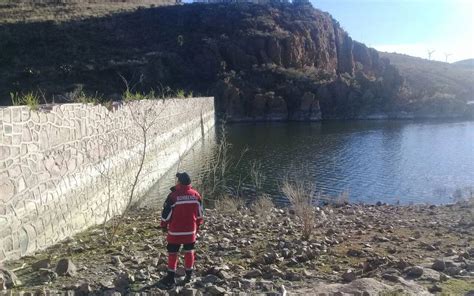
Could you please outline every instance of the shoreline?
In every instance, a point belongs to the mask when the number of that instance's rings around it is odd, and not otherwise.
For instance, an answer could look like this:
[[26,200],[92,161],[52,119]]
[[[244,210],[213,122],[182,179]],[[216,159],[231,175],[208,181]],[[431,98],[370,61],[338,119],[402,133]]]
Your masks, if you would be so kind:
[[[368,205],[350,204],[339,206],[325,206],[315,209],[316,223],[313,234],[308,240],[301,239],[301,221],[289,207],[281,208],[238,209],[236,204],[208,210],[197,245],[196,281],[188,287],[178,288],[169,292],[150,287],[164,274],[166,267],[165,239],[159,228],[159,210],[139,209],[128,214],[119,232],[117,242],[110,247],[106,243],[101,226],[91,228],[69,239],[31,256],[4,263],[6,268],[13,271],[23,285],[12,289],[13,293],[24,291],[75,291],[76,295],[251,295],[262,293],[269,295],[282,295],[283,288],[290,295],[308,295],[316,292],[331,295],[338,292],[377,295],[382,292],[388,295],[466,295],[474,290],[474,203],[472,201],[446,205]],[[56,265],[60,259],[69,259],[75,267],[69,276],[57,275]]]

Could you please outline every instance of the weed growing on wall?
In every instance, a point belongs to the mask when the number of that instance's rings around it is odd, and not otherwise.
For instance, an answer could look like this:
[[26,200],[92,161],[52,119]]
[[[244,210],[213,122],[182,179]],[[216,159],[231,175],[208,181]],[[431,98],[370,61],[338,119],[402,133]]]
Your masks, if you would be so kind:
[[29,92],[25,94],[20,94],[16,92],[17,93],[10,93],[11,101],[12,101],[12,105],[16,106],[25,105],[29,106],[31,110],[38,110],[39,108],[39,99],[38,95],[32,92]]

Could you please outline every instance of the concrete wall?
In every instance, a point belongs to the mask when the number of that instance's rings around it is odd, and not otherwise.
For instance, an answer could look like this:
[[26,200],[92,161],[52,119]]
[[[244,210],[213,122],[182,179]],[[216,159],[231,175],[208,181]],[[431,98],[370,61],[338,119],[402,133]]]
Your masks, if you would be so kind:
[[19,257],[48,246],[89,226],[103,222],[111,216],[121,213],[127,204],[134,178],[138,171],[143,149],[146,145],[146,156],[136,189],[137,198],[142,195],[197,141],[214,125],[214,107],[213,98],[191,98],[193,99],[149,100],[132,102],[114,106],[111,111],[101,105],[71,104],[55,105],[49,108],[42,106],[37,112],[26,106],[0,108],[0,261]]

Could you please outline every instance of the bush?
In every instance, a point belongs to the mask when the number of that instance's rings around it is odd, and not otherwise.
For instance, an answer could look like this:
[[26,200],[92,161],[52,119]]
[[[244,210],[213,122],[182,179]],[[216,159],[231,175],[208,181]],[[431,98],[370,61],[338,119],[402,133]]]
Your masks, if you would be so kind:
[[294,210],[297,217],[301,220],[302,226],[302,235],[304,240],[308,240],[313,232],[315,227],[316,221],[316,216],[314,210],[314,204],[316,200],[315,196],[314,184],[308,182],[300,181],[296,181],[292,182],[286,179],[281,186],[281,190],[290,202]]
[[274,207],[274,203],[273,202],[268,194],[264,194],[258,198],[253,202],[251,206],[251,210],[258,216],[256,217],[263,217],[269,214]]
[[215,208],[218,212],[223,213],[233,213],[238,212],[245,208],[245,202],[242,198],[227,196],[225,196],[215,201]]

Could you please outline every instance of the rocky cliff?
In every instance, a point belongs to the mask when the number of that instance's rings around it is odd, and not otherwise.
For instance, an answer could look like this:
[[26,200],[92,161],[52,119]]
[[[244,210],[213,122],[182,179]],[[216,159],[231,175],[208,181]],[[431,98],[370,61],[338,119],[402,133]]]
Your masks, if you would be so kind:
[[248,120],[318,120],[322,118],[359,118],[374,114],[401,111],[406,102],[399,97],[405,81],[388,59],[381,59],[377,51],[353,40],[330,15],[307,5],[280,4],[262,5],[241,3],[237,4],[196,4],[145,9],[105,17],[74,20],[64,23],[39,22],[6,24],[0,25],[0,93],[5,99],[10,91],[42,90],[48,98],[54,96],[56,101],[68,99],[79,88],[91,93],[102,93],[104,99],[119,99],[124,77],[135,90],[148,91],[180,88],[198,94],[215,96],[217,111],[231,121]]

